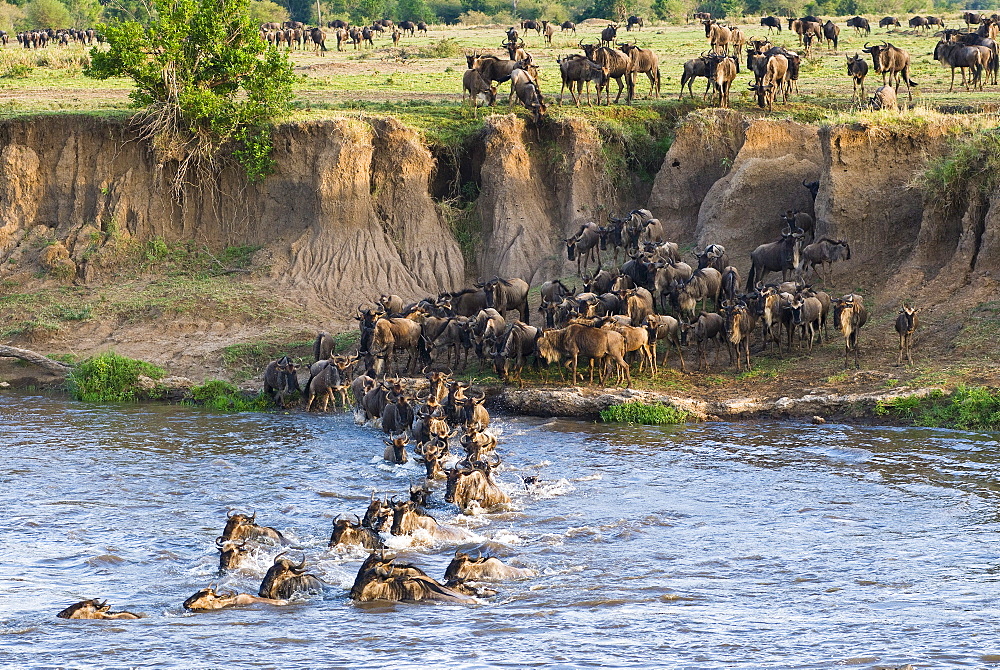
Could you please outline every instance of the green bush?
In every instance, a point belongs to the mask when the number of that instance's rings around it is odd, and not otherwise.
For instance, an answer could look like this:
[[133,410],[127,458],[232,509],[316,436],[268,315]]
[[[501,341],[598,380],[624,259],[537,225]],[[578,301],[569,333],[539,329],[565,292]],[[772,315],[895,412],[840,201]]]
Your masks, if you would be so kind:
[[261,393],[254,397],[247,397],[233,384],[220,380],[209,380],[203,384],[191,388],[189,397],[184,403],[203,406],[220,411],[261,411],[272,408],[271,402]]
[[688,420],[689,414],[672,406],[665,405],[660,403],[649,404],[638,401],[630,401],[625,403],[613,405],[600,412],[600,419],[606,423],[628,423],[648,425],[668,425],[684,423]]
[[138,386],[138,379],[140,375],[159,380],[166,374],[165,370],[150,363],[121,356],[113,352],[106,352],[81,363],[72,371],[68,378],[68,390],[74,398],[87,402],[133,402],[156,394],[142,393]]

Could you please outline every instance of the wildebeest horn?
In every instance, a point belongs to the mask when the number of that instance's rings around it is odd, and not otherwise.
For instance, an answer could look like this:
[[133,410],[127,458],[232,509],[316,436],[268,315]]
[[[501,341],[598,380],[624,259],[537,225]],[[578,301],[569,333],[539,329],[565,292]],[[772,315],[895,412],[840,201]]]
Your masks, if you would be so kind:
[[250,523],[254,523],[256,514],[255,509],[248,520]]
[[293,567],[293,570],[299,572],[304,571],[305,566],[306,562],[306,558],[304,554],[303,555],[302,560],[298,566]]
[[224,543],[223,540],[222,536],[218,536],[215,541],[216,546],[220,548],[222,548]]
[[235,511],[233,510],[229,510],[227,513],[227,519],[231,519],[235,514]]
[[353,515],[356,517],[356,525],[361,526],[361,518],[356,514]]

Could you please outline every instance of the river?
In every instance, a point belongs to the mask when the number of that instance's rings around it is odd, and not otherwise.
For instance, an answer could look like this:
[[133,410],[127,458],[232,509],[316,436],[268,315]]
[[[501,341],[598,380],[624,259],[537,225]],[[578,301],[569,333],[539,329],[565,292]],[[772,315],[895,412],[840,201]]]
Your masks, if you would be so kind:
[[[920,667],[1000,667],[999,454],[995,435],[923,429],[878,428],[770,422],[653,427],[609,426],[573,420],[502,417],[496,420],[503,463],[497,479],[514,499],[509,509],[496,514],[463,517],[435,491],[429,505],[438,520],[467,528],[477,537],[463,548],[488,552],[515,566],[535,568],[539,577],[498,585],[498,594],[475,605],[355,604],[346,596],[363,556],[327,550],[332,520],[340,513],[362,514],[372,493],[405,497],[409,483],[423,475],[418,463],[394,467],[382,461],[382,435],[342,414],[222,414],[169,405],[91,405],[43,397],[0,395],[0,437],[4,460],[0,485],[0,667],[563,668],[824,668],[914,664]],[[330,585],[326,593],[283,608],[259,606],[206,614],[188,614],[180,603],[210,583],[254,594],[277,549],[257,555],[251,569],[220,577],[215,542],[230,510],[255,510],[258,522],[278,528],[296,544],[290,552]],[[54,614],[85,597],[107,599],[115,608],[145,613],[140,621],[65,621]],[[393,550],[440,580],[455,548],[392,538]]]

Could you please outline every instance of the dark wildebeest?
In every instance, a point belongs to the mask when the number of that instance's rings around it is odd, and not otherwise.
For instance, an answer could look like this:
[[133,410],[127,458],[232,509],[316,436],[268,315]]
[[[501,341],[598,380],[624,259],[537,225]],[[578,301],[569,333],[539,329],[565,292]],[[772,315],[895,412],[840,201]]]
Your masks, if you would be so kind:
[[333,523],[333,530],[327,547],[348,546],[359,546],[369,551],[377,551],[384,548],[384,543],[380,535],[370,528],[364,527],[360,520],[353,522],[346,518],[342,519],[338,516]]
[[333,337],[325,331],[320,331],[317,336],[313,346],[314,362],[320,361],[325,359],[329,359],[331,355],[336,349],[336,343]]
[[966,24],[968,30],[971,30],[971,25],[978,25],[982,22],[982,18],[979,12],[972,11],[968,11],[963,13],[963,20]]
[[745,359],[747,371],[751,370],[750,349],[750,338],[754,324],[753,318],[743,301],[735,304],[726,304],[721,308],[724,315],[727,344],[730,348],[730,354],[732,358],[732,348],[735,348],[737,367],[738,372],[743,370],[743,363]]
[[399,23],[399,28],[404,34],[408,33],[412,37],[415,35],[416,25],[413,21],[405,20]]
[[898,88],[901,81],[906,84],[909,99],[912,101],[911,86],[917,86],[909,77],[910,55],[906,50],[898,48],[889,43],[884,42],[880,45],[869,46],[867,42],[862,52],[871,54],[875,71],[882,74],[883,85],[894,85],[894,92],[898,94]]
[[637,30],[641,31],[643,24],[643,18],[633,15],[627,18],[627,23],[626,30],[629,32],[633,31],[632,30],[635,26]]
[[437,541],[450,542],[464,542],[473,537],[470,533],[458,527],[441,525],[430,515],[411,500],[394,503],[393,508],[393,517],[390,532],[394,536],[411,535],[419,531],[424,531]]
[[680,98],[683,99],[683,91],[686,84],[689,91],[689,95],[693,98],[692,85],[695,78],[704,76],[707,80],[705,93],[703,98],[707,98],[708,93],[711,87],[709,60],[706,56],[700,57],[691,59],[685,62],[681,79]]
[[506,312],[512,310],[519,310],[521,322],[529,323],[529,313],[527,296],[529,289],[527,282],[519,278],[506,279],[496,276],[481,286],[486,294],[487,308],[492,308],[502,315]]
[[832,49],[836,50],[838,48],[839,40],[840,27],[830,20],[829,20],[822,26],[824,39],[826,40],[829,49],[832,43]]
[[823,309],[822,302],[816,297],[810,296],[804,297],[800,294],[791,301],[788,307],[790,312],[792,328],[788,330],[789,350],[791,349],[792,332],[801,327],[800,341],[807,340],[807,350],[811,353],[816,333],[820,328]]
[[797,229],[803,233],[803,237],[808,234],[810,242],[813,242],[815,231],[815,222],[812,216],[807,213],[796,210],[788,210],[781,217],[784,226],[791,230]]
[[871,30],[869,22],[865,17],[855,16],[847,20],[846,25],[849,27],[853,27],[859,36],[864,32],[865,36],[870,35]]
[[716,341],[716,351],[713,364],[717,364],[719,351],[726,341],[725,319],[719,314],[702,312],[695,323],[681,323],[682,341],[686,344],[688,337],[688,333],[693,333],[697,349],[700,370],[708,367],[706,350],[708,342]]
[[788,92],[786,83],[788,78],[788,60],[786,56],[777,53],[767,58],[764,76],[760,84],[754,83],[748,85],[749,89],[755,91],[758,106],[762,108],[766,107],[770,112],[773,108],[773,103],[778,93],[782,94],[784,102],[787,102],[787,96]]
[[921,16],[917,15],[910,19],[908,23],[910,28],[921,28],[927,30],[929,25],[927,19]]
[[299,564],[295,564],[289,559],[283,558],[283,553],[275,557],[273,565],[269,568],[262,581],[258,596],[266,598],[287,600],[297,593],[320,593],[323,589],[322,581],[314,575],[305,572],[305,557]]
[[561,31],[569,30],[576,34],[576,27],[575,23],[567,20],[561,24]]
[[309,33],[310,39],[315,44],[314,50],[317,51],[322,50],[323,52],[327,51],[327,47],[325,45],[326,35],[325,31],[317,27],[311,29]]
[[582,276],[583,271],[587,268],[591,260],[595,260],[599,269],[601,265],[600,250],[601,234],[600,227],[594,222],[583,223],[577,234],[564,240],[567,250],[567,261],[577,260],[578,268],[578,275]]
[[760,24],[762,26],[766,26],[768,29],[768,33],[772,33],[775,28],[780,33],[782,30],[781,22],[778,18],[771,16],[761,17]]
[[423,21],[419,21],[416,26],[416,30],[424,34],[428,34],[428,25]]
[[879,28],[894,27],[901,28],[899,21],[895,17],[887,16],[882,18],[879,22]]
[[426,601],[465,604],[472,604],[478,602],[475,598],[448,587],[442,585],[413,566],[394,564],[392,559],[387,560],[372,554],[361,566],[350,592],[351,599],[360,602],[386,601],[397,602],[421,602]]
[[263,390],[264,394],[272,398],[275,403],[282,407],[286,407],[291,394],[301,391],[298,380],[297,373],[298,366],[287,355],[282,358],[272,361],[266,366],[263,377],[264,385]]
[[901,366],[903,357],[905,352],[908,363],[912,366],[911,347],[913,334],[918,324],[917,315],[918,309],[909,307],[904,304],[900,310],[895,323],[895,329],[899,337],[899,351],[896,365]]
[[106,600],[102,602],[97,598],[76,603],[59,612],[56,616],[65,619],[88,620],[133,620],[142,618],[141,615],[125,611],[117,612],[110,612],[110,606]]
[[751,254],[751,265],[745,289],[747,293],[753,291],[755,284],[763,279],[768,273],[781,271],[783,280],[799,266],[802,231],[783,232],[780,240],[758,246]]
[[521,579],[537,576],[538,572],[532,569],[507,566],[494,556],[481,556],[474,558],[463,552],[457,551],[453,560],[449,564],[444,574],[445,581],[499,581],[511,579]]
[[[832,263],[841,260],[851,260],[850,248],[847,242],[843,240],[834,240],[827,238],[822,238],[817,241],[802,248],[799,273],[801,275],[807,264],[816,276],[822,278],[823,271],[829,269],[828,280],[832,274]],[[816,270],[816,265],[820,265],[820,271]]]
[[535,30],[537,36],[542,29],[542,22],[530,19],[526,19],[521,21],[521,26],[522,30]]
[[[868,66],[866,61],[856,53],[853,57],[847,55],[847,69],[848,73],[852,78],[854,89],[853,97],[859,99],[864,98],[865,94],[864,89],[864,80],[868,72]],[[861,92],[859,98],[858,93],[859,86]],[[813,197],[815,203],[815,194]],[[814,182],[817,184],[818,191],[818,182]]]
[[514,377],[518,380],[519,384],[523,386],[521,375],[526,358],[534,353],[536,340],[541,334],[541,329],[517,321],[511,325],[496,347],[494,358],[494,370],[502,381],[506,381],[513,368]]
[[237,569],[248,552],[246,539],[239,542],[225,541],[219,535],[215,543],[220,552],[220,563],[219,572]]
[[686,373],[686,368],[681,350],[681,333],[680,322],[675,317],[666,315],[651,315],[646,319],[645,326],[649,334],[649,339],[655,351],[656,342],[665,341],[667,345],[664,349],[663,359],[660,365],[666,366],[669,358],[670,349],[671,345],[676,349],[682,371]]
[[834,319],[837,329],[845,336],[845,367],[848,366],[849,353],[853,350],[856,368],[860,367],[858,358],[859,354],[858,336],[860,329],[867,323],[868,313],[864,306],[862,296],[855,294],[849,294],[835,300]]
[[[982,88],[982,74],[984,66],[988,66],[992,57],[990,50],[984,47],[968,46],[958,42],[943,39],[937,43],[932,57],[951,69],[951,78],[949,92],[953,92],[955,68],[959,68],[962,78],[962,83],[968,90],[970,86]],[[966,68],[970,69],[969,78],[966,77]]]
[[612,23],[601,31],[600,46],[608,47],[610,48],[615,41],[617,34],[618,25]]

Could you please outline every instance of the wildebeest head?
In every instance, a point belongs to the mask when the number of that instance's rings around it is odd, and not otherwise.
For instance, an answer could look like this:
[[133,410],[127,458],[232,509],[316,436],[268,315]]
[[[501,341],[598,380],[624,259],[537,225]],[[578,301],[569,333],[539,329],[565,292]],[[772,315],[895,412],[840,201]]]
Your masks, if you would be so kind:
[[238,543],[233,541],[225,541],[222,536],[216,537],[216,545],[220,552],[220,572],[238,568],[243,556],[247,553],[246,546],[247,541],[245,539]]
[[383,439],[383,441],[388,447],[392,449],[392,462],[401,464],[408,462],[408,455],[406,451],[406,446],[409,442],[409,437],[404,433],[389,439]]
[[384,530],[386,523],[392,515],[392,508],[388,501],[375,498],[373,493],[370,503],[360,524],[377,532]]
[[183,602],[183,607],[188,610],[198,612],[219,610],[231,606],[235,603],[237,595],[235,591],[229,591],[218,593],[210,587],[198,591]]
[[382,549],[384,545],[379,534],[369,528],[364,527],[360,519],[355,515],[356,521],[352,523],[351,519],[337,517],[333,523],[333,530],[328,545],[330,547],[352,545],[360,546],[371,551]]
[[227,513],[227,521],[221,539],[225,541],[232,538],[237,528],[246,525],[255,525],[255,510],[250,516],[240,513],[234,513],[231,511]]
[[98,599],[92,599],[79,602],[72,605],[59,612],[56,616],[65,619],[99,619],[102,615],[110,610],[110,605],[106,601],[101,601]]

